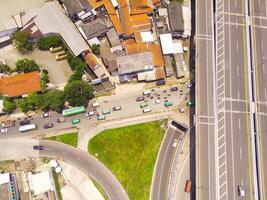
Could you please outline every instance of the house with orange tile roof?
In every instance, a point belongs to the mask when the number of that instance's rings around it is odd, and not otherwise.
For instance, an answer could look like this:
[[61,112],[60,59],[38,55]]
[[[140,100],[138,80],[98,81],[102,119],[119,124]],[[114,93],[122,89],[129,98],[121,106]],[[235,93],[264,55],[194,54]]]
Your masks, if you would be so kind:
[[0,78],[0,93],[5,96],[11,97],[15,97],[25,95],[30,93],[37,92],[41,91],[40,78],[39,72],[35,71],[36,72],[33,72],[11,76],[3,78]]

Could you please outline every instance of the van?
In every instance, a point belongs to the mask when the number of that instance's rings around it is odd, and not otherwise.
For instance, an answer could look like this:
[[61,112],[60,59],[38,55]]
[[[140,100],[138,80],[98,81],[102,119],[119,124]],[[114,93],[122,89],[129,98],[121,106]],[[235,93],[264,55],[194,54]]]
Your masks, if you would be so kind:
[[143,110],[143,113],[147,113],[153,111],[149,108],[147,108]]
[[191,191],[192,183],[190,180],[187,180],[185,186],[185,192],[189,193]]
[[95,108],[100,106],[101,105],[97,102],[93,104],[92,107]]
[[143,95],[147,96],[148,94],[149,96],[151,92],[148,90],[147,90],[143,92]]

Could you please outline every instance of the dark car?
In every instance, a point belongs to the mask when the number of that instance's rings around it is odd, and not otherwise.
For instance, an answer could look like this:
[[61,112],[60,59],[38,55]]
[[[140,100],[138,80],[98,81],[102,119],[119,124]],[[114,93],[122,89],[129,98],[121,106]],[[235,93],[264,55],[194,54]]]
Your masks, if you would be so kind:
[[49,123],[47,125],[46,123],[43,127],[46,129],[51,128],[55,125],[53,123]]
[[43,150],[45,148],[43,146],[39,145],[34,145],[33,148],[35,150]]
[[162,85],[166,84],[165,83],[165,80],[160,80],[155,83],[157,86]]
[[172,87],[171,86],[170,91],[177,91],[178,89],[178,87]]
[[30,120],[26,119],[21,121],[20,120],[19,124],[22,125],[30,124]]
[[144,97],[138,97],[137,96],[136,101],[143,101],[144,99]]

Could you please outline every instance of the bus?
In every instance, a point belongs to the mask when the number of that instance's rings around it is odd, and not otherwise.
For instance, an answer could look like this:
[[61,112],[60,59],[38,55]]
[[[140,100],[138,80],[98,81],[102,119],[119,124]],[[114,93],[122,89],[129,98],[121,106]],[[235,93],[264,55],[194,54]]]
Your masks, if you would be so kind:
[[164,105],[166,107],[172,106],[174,104],[171,102],[165,102]]
[[101,121],[99,120],[105,120],[107,118],[103,115],[99,115],[98,117],[97,115],[97,120]]
[[84,113],[86,110],[84,106],[79,106],[81,107],[75,107],[68,109],[64,109],[62,113],[62,115],[66,117],[69,116],[75,115],[77,114]]
[[80,119],[76,118],[77,119],[72,119],[72,124],[75,124],[80,123]]
[[37,129],[37,125],[35,124],[26,124],[28,125],[23,125],[19,127],[19,132],[24,132]]
[[104,115],[112,113],[109,111],[111,110],[103,110],[102,113]]

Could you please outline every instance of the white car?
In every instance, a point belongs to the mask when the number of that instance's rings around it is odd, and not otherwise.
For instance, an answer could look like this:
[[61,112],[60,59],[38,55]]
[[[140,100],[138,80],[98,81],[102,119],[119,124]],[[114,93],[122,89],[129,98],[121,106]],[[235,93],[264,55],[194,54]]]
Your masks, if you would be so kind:
[[180,113],[184,113],[185,112],[185,108],[184,107],[180,107],[179,110]]
[[190,88],[191,88],[193,84],[192,83],[188,83],[187,87]]
[[51,116],[51,113],[47,112],[44,112],[43,114],[43,118],[46,118]]
[[175,148],[177,146],[178,142],[177,138],[176,140],[175,138],[172,146]]
[[161,100],[157,99],[153,101],[153,104],[159,104],[161,102],[159,101]]
[[245,196],[245,192],[243,187],[244,186],[238,185],[238,196],[243,197]]
[[95,113],[93,111],[91,112],[86,113],[86,117],[93,116]]
[[7,132],[7,128],[2,128],[0,131],[0,133],[6,133]]

